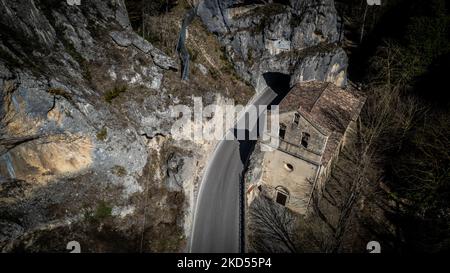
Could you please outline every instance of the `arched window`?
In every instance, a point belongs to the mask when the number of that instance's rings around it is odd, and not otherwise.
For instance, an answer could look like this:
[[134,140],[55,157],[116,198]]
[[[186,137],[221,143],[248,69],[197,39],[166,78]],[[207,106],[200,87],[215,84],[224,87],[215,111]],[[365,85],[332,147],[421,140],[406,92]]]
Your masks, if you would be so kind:
[[289,192],[285,187],[281,186],[278,186],[275,188],[276,192],[276,202],[281,205],[285,206],[289,199]]
[[294,116],[293,122],[297,125],[299,124],[300,116],[300,114],[299,113],[295,113]]
[[309,141],[310,137],[310,134],[305,132],[302,132],[302,134],[301,145],[306,148],[308,148]]
[[280,139],[284,139],[285,138],[286,130],[286,125],[282,123],[280,124],[279,133],[279,137]]

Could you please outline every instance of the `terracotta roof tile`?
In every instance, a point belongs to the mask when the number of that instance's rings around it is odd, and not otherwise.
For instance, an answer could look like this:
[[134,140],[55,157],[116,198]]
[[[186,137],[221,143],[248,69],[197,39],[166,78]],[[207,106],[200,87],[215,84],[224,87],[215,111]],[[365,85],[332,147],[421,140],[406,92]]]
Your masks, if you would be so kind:
[[329,136],[322,158],[321,163],[326,164],[331,159],[343,137],[344,134],[351,121],[358,117],[366,99],[361,93],[350,87],[345,89],[336,86],[330,83],[314,82],[304,82],[293,87],[289,94],[284,98],[280,104],[280,112],[298,111],[302,115]]

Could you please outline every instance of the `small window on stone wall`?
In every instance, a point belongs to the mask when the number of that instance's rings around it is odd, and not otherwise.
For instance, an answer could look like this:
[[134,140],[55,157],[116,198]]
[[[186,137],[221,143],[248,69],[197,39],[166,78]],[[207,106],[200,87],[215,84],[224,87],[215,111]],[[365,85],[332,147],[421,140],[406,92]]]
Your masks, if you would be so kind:
[[306,148],[308,148],[309,141],[310,137],[310,134],[305,132],[302,132],[302,134],[301,145]]
[[276,202],[281,205],[285,206],[289,198],[289,192],[284,187],[280,186],[279,186],[277,187],[276,188]]
[[280,139],[284,139],[285,138],[286,130],[286,125],[282,123],[280,124],[279,133],[279,137]]
[[293,122],[297,125],[299,124],[300,116],[300,114],[296,113],[294,114],[294,118]]

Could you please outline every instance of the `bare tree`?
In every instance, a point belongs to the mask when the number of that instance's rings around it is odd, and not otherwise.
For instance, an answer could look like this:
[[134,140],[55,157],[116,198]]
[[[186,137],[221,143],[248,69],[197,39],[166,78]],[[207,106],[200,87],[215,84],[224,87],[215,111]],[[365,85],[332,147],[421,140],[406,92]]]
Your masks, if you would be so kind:
[[18,112],[11,110],[12,106],[11,107],[12,100],[11,95],[16,88],[15,83],[11,81],[5,81],[3,87],[3,91],[0,96],[0,104],[1,108],[0,111],[0,156],[6,153],[13,148],[23,143],[34,140],[39,138],[41,136],[38,134],[28,135],[23,132],[14,132],[14,134],[10,133],[8,128],[13,121],[17,118]]
[[[326,204],[315,193],[313,197],[314,213],[331,235],[322,237],[323,252],[339,252],[351,222],[355,217],[355,206],[359,201],[372,195],[378,189],[383,173],[381,166],[384,159],[383,155],[386,151],[398,149],[407,133],[414,125],[417,115],[426,111],[425,107],[417,102],[413,97],[401,95],[401,88],[399,88],[390,81],[390,72],[386,67],[384,77],[380,77],[381,81],[367,90],[368,98],[358,121],[356,131],[348,136],[349,140],[346,146],[342,151],[333,169],[330,179],[326,182],[326,186],[333,185],[338,188],[332,193],[325,188]],[[391,58],[387,54],[385,58]],[[331,117],[335,113],[329,113]]]
[[376,54],[371,58],[370,62],[371,72],[369,76],[370,78],[371,85],[376,86],[384,86],[391,90],[401,89],[409,85],[413,77],[417,74],[420,69],[420,56],[408,54],[402,46],[395,42],[390,40],[385,40],[382,45],[377,50]]
[[290,252],[294,253],[298,251],[296,240],[296,227],[297,223],[296,216],[286,208],[275,203],[264,196],[260,196],[253,201],[249,209],[249,229],[250,245],[252,249],[258,252],[264,252],[268,253],[279,252]]
[[409,141],[410,148],[402,153],[394,171],[398,179],[395,186],[401,195],[411,200],[414,206],[413,210],[415,215],[419,215],[424,218],[428,216],[438,217],[442,220],[449,217],[450,177],[450,138],[448,132],[450,128],[450,119],[447,113],[443,113],[435,114],[430,121],[426,121],[421,127],[416,128],[415,133]]
[[363,17],[363,18],[360,34],[360,42],[361,44],[364,36],[365,25],[367,12],[368,10],[368,5],[367,2],[364,10]]

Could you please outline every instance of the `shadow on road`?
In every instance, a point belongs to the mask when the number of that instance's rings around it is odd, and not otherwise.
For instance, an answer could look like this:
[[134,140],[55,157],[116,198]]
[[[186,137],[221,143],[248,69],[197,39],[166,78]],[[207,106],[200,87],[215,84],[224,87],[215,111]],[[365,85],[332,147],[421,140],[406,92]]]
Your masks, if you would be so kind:
[[[248,166],[249,159],[255,148],[256,142],[263,130],[259,130],[258,126],[265,126],[259,122],[265,120],[261,114],[254,124],[250,124],[250,112],[246,113],[243,120],[239,120],[232,130],[235,140],[229,140],[222,143],[220,152],[215,154],[202,182],[200,192],[197,203],[192,234],[190,251],[211,251],[245,252],[245,237],[244,233],[245,227],[245,190],[244,175]],[[274,105],[279,104],[288,93],[290,89],[290,75],[274,72],[270,72],[263,75],[268,87],[257,98],[255,104],[259,109],[258,101],[264,105],[263,107],[270,107],[264,104]],[[237,232],[235,224],[239,225],[239,233]],[[235,241],[237,234],[240,242]],[[235,203],[237,198],[240,204]],[[238,145],[239,152],[235,150]],[[221,164],[228,160],[227,164]]]
[[[282,100],[289,92],[291,88],[290,85],[290,75],[277,72],[268,72],[262,75],[265,80],[266,84],[278,95],[269,105],[278,105]],[[240,157],[243,164],[245,165],[250,155],[253,151],[256,140],[252,139],[249,139],[249,130],[245,130],[244,134],[241,129],[240,131],[235,127],[233,132],[235,137],[239,143]],[[259,130],[260,123],[258,119],[256,131],[257,129],[257,136],[259,139],[261,130]],[[245,135],[245,139],[239,139],[238,136]]]
[[[277,72],[268,72],[262,75],[270,89],[271,88],[278,96],[270,103],[269,107],[272,105],[278,105],[282,100],[289,92],[291,88],[290,85],[290,75]],[[247,161],[253,151],[257,140],[250,139],[250,133],[248,129],[240,129],[234,128],[233,133],[235,138],[239,143],[240,159],[245,166]],[[257,125],[255,129],[257,133],[257,136],[259,139],[261,131],[259,127],[261,125],[258,118]],[[248,127],[248,116],[246,113],[246,123]],[[245,136],[244,140],[241,136]]]
[[[242,129],[234,128],[233,133],[239,144],[239,149],[240,159],[244,167],[240,176],[240,183],[239,187],[240,195],[240,251],[242,254],[245,250],[243,246],[245,245],[244,239],[245,221],[244,209],[245,195],[245,185],[244,176],[248,166],[248,161],[255,148],[256,140],[250,139],[251,135],[249,129]],[[290,76],[286,74],[275,72],[268,72],[263,75],[267,85],[277,94],[276,98],[272,101],[268,107],[272,105],[278,105],[290,90]],[[260,124],[259,119],[262,116],[259,116],[255,128],[248,128],[251,130],[257,130],[256,133],[257,138],[259,138],[262,131],[259,126],[264,124]],[[246,126],[250,126],[248,120],[248,116],[246,113],[245,118]],[[245,135],[244,139],[241,138]]]

